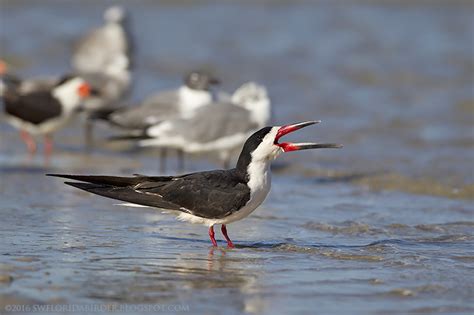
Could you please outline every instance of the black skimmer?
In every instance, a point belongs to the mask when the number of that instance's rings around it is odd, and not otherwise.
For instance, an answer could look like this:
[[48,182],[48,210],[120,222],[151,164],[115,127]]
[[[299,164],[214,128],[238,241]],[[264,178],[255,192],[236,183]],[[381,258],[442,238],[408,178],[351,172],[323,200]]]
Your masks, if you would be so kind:
[[13,91],[18,94],[26,94],[32,92],[41,91],[45,91],[49,90],[55,86],[61,78],[53,76],[43,76],[24,79],[10,72],[8,64],[2,60],[0,60],[0,97],[3,96],[6,90]]
[[271,105],[265,87],[252,82],[244,84],[229,97],[229,101],[218,101],[196,109],[192,117],[169,120],[145,129],[144,134],[135,138],[143,139],[138,142],[139,146],[147,146],[166,147],[179,149],[189,154],[217,152],[225,168],[229,167],[230,159],[233,151],[240,148],[251,134],[268,124],[271,116]]
[[17,93],[17,90],[13,90],[7,89],[3,97],[5,109],[5,115],[8,122],[21,131],[21,137],[26,144],[29,152],[32,154],[36,151],[36,144],[31,134],[36,135],[43,135],[45,140],[45,156],[48,158],[52,151],[52,133],[64,126],[80,107],[82,100],[88,96],[90,92],[90,88],[86,81],[80,77],[74,76],[67,76],[62,79],[52,88],[48,90],[42,90],[25,93]]
[[76,180],[81,182],[65,182],[69,185],[96,194],[140,206],[153,207],[176,212],[179,219],[193,223],[200,223],[209,227],[209,235],[213,246],[217,246],[213,226],[221,223],[221,230],[230,248],[234,246],[227,233],[226,225],[244,218],[254,211],[265,199],[270,189],[271,179],[270,164],[280,153],[300,150],[324,148],[340,148],[342,145],[326,143],[302,143],[278,142],[282,136],[307,126],[315,124],[320,121],[309,121],[285,126],[264,127],[248,138],[244,145],[235,168],[226,170],[217,170],[194,173],[178,176],[148,176],[138,175],[134,177],[127,177],[84,175],[46,174],[52,176]]

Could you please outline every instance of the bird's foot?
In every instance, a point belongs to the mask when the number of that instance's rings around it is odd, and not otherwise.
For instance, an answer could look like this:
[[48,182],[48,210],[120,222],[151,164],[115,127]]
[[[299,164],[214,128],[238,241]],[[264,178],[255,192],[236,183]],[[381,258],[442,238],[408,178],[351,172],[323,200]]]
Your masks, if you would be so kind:
[[209,236],[212,243],[214,247],[217,247],[217,243],[215,239],[215,235],[214,231],[213,226],[210,226],[209,229]]
[[20,135],[24,143],[26,144],[27,148],[28,151],[30,155],[34,155],[36,152],[37,147],[34,139],[33,138],[27,131],[23,130],[20,133]]
[[227,233],[226,225],[223,224],[221,227],[221,231],[225,238],[227,242],[227,247],[230,248],[235,248],[234,244],[232,242]]
[[51,136],[50,135],[46,135],[44,139],[44,144],[45,148],[44,149],[45,159],[49,159],[53,151],[53,141]]

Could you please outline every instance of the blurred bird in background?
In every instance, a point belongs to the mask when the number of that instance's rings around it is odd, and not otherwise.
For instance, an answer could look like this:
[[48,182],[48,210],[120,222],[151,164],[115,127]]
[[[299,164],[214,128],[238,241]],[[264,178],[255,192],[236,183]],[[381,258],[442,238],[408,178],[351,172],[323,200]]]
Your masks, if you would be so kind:
[[[219,84],[219,80],[214,76],[208,72],[203,70],[196,70],[189,73],[185,76],[183,85],[175,89],[155,93],[148,97],[140,105],[121,108],[111,112],[103,111],[103,115],[97,113],[96,118],[106,120],[112,125],[128,131],[134,135],[144,133],[147,127],[158,125],[165,121],[177,119],[193,117],[195,111],[204,106],[210,104],[213,100],[211,89],[212,85]],[[166,170],[166,146],[161,146],[161,171]],[[184,168],[184,163],[182,154],[179,150],[178,155],[180,169]]]
[[76,76],[66,76],[50,89],[39,90],[22,93],[19,93],[18,89],[6,89],[3,97],[6,120],[12,125],[20,130],[21,137],[27,146],[28,150],[31,155],[36,152],[36,143],[32,135],[40,135],[44,136],[45,149],[44,150],[45,160],[47,160],[51,154],[53,149],[52,134],[56,131],[64,126],[77,112],[82,102],[90,93],[90,87],[83,78]]
[[180,117],[187,117],[191,116],[194,110],[212,102],[212,94],[210,90],[211,86],[219,83],[219,80],[210,74],[204,71],[192,71],[185,76],[184,83],[181,87],[171,90],[156,92],[145,99],[142,103],[135,106],[123,107],[109,112],[105,111],[101,114],[96,115],[96,118],[105,120],[114,126],[131,131],[141,131],[151,125],[157,124],[163,121]]
[[230,165],[233,152],[240,150],[246,139],[257,130],[268,124],[271,117],[271,103],[266,90],[264,86],[250,82],[244,84],[231,95],[229,101],[216,101],[196,109],[190,115],[164,121],[146,128],[141,135],[135,136],[116,137],[115,139],[125,139],[138,140],[139,146],[169,147],[178,149],[190,154],[203,153],[217,153],[225,169]]
[[78,43],[72,55],[71,63],[74,71],[84,77],[91,84],[92,94],[84,103],[84,108],[86,113],[85,136],[86,147],[93,146],[93,121],[89,118],[93,116],[95,111],[114,106],[126,95],[130,88],[131,82],[131,75],[130,70],[132,63],[132,40],[126,12],[121,6],[112,6],[107,9],[104,14],[104,25],[88,32]]
[[141,147],[154,147],[160,150],[160,168],[163,173],[166,169],[167,149],[177,149],[178,169],[184,171],[184,154],[215,156],[227,167],[238,152],[246,139],[254,132],[269,123],[271,118],[271,104],[265,87],[253,82],[245,83],[232,94],[214,91],[212,87],[220,83],[214,74],[202,69],[188,72],[184,77],[182,85],[173,89],[153,93],[138,104],[129,107],[127,99],[132,84],[131,71],[133,52],[133,46],[128,15],[122,6],[111,6],[104,11],[104,24],[89,31],[77,42],[71,57],[71,65],[76,76],[63,79],[55,76],[24,79],[10,72],[7,63],[0,61],[0,94],[5,104],[5,112],[9,122],[21,131],[22,138],[31,154],[36,151],[36,143],[31,135],[45,135],[45,156],[49,157],[52,150],[51,134],[66,124],[80,108],[86,117],[85,130],[85,141],[87,149],[93,146],[93,122],[104,121],[110,126],[125,131],[124,135],[112,138],[116,140],[135,140],[133,143]]
[[37,91],[43,91],[48,90],[54,87],[59,81],[62,78],[58,76],[43,76],[24,79],[19,76],[15,74],[11,73],[9,65],[4,60],[0,60],[0,96],[3,96],[6,90],[9,90],[11,94],[14,90],[16,94],[24,94]]

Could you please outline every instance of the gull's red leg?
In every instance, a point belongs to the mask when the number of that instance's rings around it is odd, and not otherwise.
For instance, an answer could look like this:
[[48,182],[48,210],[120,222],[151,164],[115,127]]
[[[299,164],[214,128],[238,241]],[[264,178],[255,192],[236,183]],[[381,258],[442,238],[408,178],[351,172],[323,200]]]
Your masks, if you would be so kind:
[[53,149],[53,143],[52,136],[50,135],[45,135],[44,140],[45,150],[44,155],[45,153],[45,158],[49,158],[51,156]]
[[214,247],[217,247],[217,243],[215,239],[215,235],[214,231],[213,226],[210,226],[209,229],[209,236]]
[[224,224],[222,224],[221,229],[221,231],[225,238],[227,242],[229,248],[233,248],[235,247],[229,237],[227,233],[226,225]]
[[20,135],[23,141],[26,145],[29,153],[33,155],[36,151],[36,144],[33,138],[27,131],[23,130],[21,130],[20,133]]

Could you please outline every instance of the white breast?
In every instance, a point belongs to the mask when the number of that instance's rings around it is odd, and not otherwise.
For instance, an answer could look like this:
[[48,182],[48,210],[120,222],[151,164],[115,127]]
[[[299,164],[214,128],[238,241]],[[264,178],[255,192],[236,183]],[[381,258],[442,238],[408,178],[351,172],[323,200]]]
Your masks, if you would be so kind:
[[278,131],[279,127],[273,127],[272,131],[268,133],[262,141],[262,144],[252,152],[252,157],[247,169],[247,173],[249,177],[247,184],[250,190],[250,198],[246,205],[236,212],[224,218],[218,219],[207,219],[199,217],[186,213],[181,213],[178,217],[179,219],[193,223],[200,223],[209,226],[220,224],[228,224],[243,219],[253,212],[257,207],[261,205],[266,198],[271,188],[271,176],[270,167],[271,161],[279,155],[283,151],[277,146],[273,145],[273,142]]
[[262,204],[266,198],[270,190],[271,186],[271,174],[269,164],[265,165],[252,165],[252,162],[249,166],[249,173],[250,179],[248,185],[251,191],[250,199],[244,207],[238,211],[227,217],[220,220],[216,224],[226,224],[240,220],[246,217],[251,214],[254,210]]
[[202,106],[209,104],[212,100],[212,95],[209,91],[197,90],[191,89],[186,86],[182,86],[179,90],[180,106],[180,110],[183,118],[188,118],[192,116],[194,110]]
[[243,219],[253,212],[257,207],[261,205],[266,198],[271,188],[271,182],[270,161],[260,161],[258,162],[251,163],[248,167],[249,180],[247,184],[250,189],[250,198],[246,205],[236,212],[224,218],[218,219],[208,219],[196,216],[186,213],[181,213],[178,217],[178,219],[189,222],[203,224],[209,226],[220,224],[228,224]]

